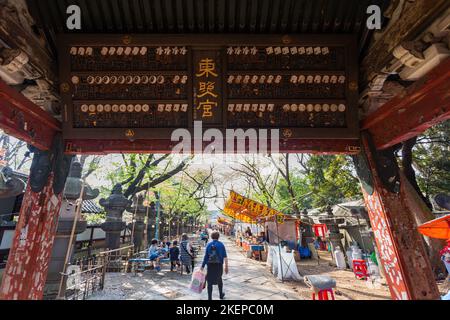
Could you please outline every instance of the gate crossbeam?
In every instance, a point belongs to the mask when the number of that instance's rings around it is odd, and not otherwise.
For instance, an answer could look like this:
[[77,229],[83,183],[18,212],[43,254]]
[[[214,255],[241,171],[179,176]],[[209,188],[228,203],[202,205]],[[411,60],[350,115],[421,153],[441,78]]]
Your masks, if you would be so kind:
[[385,104],[379,109],[367,117],[362,123],[362,130],[368,130],[374,139],[374,143],[377,149],[385,149],[414,137],[420,134],[433,126],[450,118],[450,58],[447,59],[430,72],[422,79],[407,88],[404,94],[395,97]]
[[41,150],[47,150],[51,148],[53,138],[57,132],[61,132],[61,123],[49,114],[20,93],[8,85],[0,79],[0,127],[8,134],[26,142],[36,147]]

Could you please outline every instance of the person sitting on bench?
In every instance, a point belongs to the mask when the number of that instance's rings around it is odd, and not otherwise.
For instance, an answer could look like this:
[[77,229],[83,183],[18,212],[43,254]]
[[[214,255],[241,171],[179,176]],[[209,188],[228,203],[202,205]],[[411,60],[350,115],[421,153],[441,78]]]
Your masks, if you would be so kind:
[[154,266],[155,270],[159,272],[161,270],[160,263],[160,259],[164,257],[164,254],[163,254],[158,246],[158,241],[157,239],[153,239],[151,242],[151,246],[149,247],[149,251],[148,256],[150,260]]

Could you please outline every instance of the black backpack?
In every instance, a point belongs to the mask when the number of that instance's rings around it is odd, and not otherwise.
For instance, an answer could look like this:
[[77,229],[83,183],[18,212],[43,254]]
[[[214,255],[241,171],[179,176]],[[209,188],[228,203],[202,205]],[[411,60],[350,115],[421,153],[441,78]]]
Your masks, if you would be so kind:
[[217,253],[216,246],[213,244],[212,243],[209,254],[208,255],[208,264],[216,264],[220,263],[220,261],[219,257]]

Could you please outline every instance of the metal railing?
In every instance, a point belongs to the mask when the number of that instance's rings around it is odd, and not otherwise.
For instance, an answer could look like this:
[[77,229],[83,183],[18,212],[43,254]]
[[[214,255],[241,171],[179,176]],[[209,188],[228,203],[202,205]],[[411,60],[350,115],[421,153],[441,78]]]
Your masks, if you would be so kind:
[[105,266],[103,262],[95,257],[78,260],[75,264],[71,265],[67,268],[67,272],[63,275],[66,280],[66,287],[64,297],[67,300],[85,300],[91,295],[98,291],[103,290],[105,277],[104,277]]
[[105,267],[104,272],[129,272],[129,265],[128,260],[133,257],[134,249],[134,245],[122,247],[117,249],[104,251],[99,253],[98,258],[102,263]]
[[104,289],[106,274],[108,272],[130,272],[131,267],[127,261],[133,256],[134,246],[127,246],[117,249],[104,251],[93,257],[79,259],[67,268],[67,272],[63,275],[66,280],[66,287],[64,297],[67,300],[85,300],[90,296],[96,292]]

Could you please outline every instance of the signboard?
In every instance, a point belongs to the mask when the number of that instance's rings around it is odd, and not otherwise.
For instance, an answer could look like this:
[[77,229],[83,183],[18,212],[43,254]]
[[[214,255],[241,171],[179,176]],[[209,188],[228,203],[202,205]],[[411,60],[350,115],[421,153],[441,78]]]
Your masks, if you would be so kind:
[[254,223],[258,221],[263,220],[267,218],[275,218],[279,224],[284,223],[284,214],[263,204],[260,203],[245,197],[233,191],[230,191],[230,195],[224,207],[224,211],[227,215],[243,222]]
[[280,139],[358,139],[359,133],[357,114],[358,91],[356,38],[348,35],[318,36],[282,35],[166,35],[60,35],[58,43],[60,74],[60,87],[63,109],[63,126],[65,139],[127,140],[152,139],[169,140],[174,129],[183,128],[193,131],[195,121],[202,121],[204,130],[215,127],[222,131],[228,128],[280,129]]
[[204,125],[221,125],[223,121],[222,116],[223,109],[222,102],[222,87],[221,52],[218,50],[197,50],[193,52],[193,59],[195,71],[194,78],[194,97],[193,120],[198,120],[202,121]]

